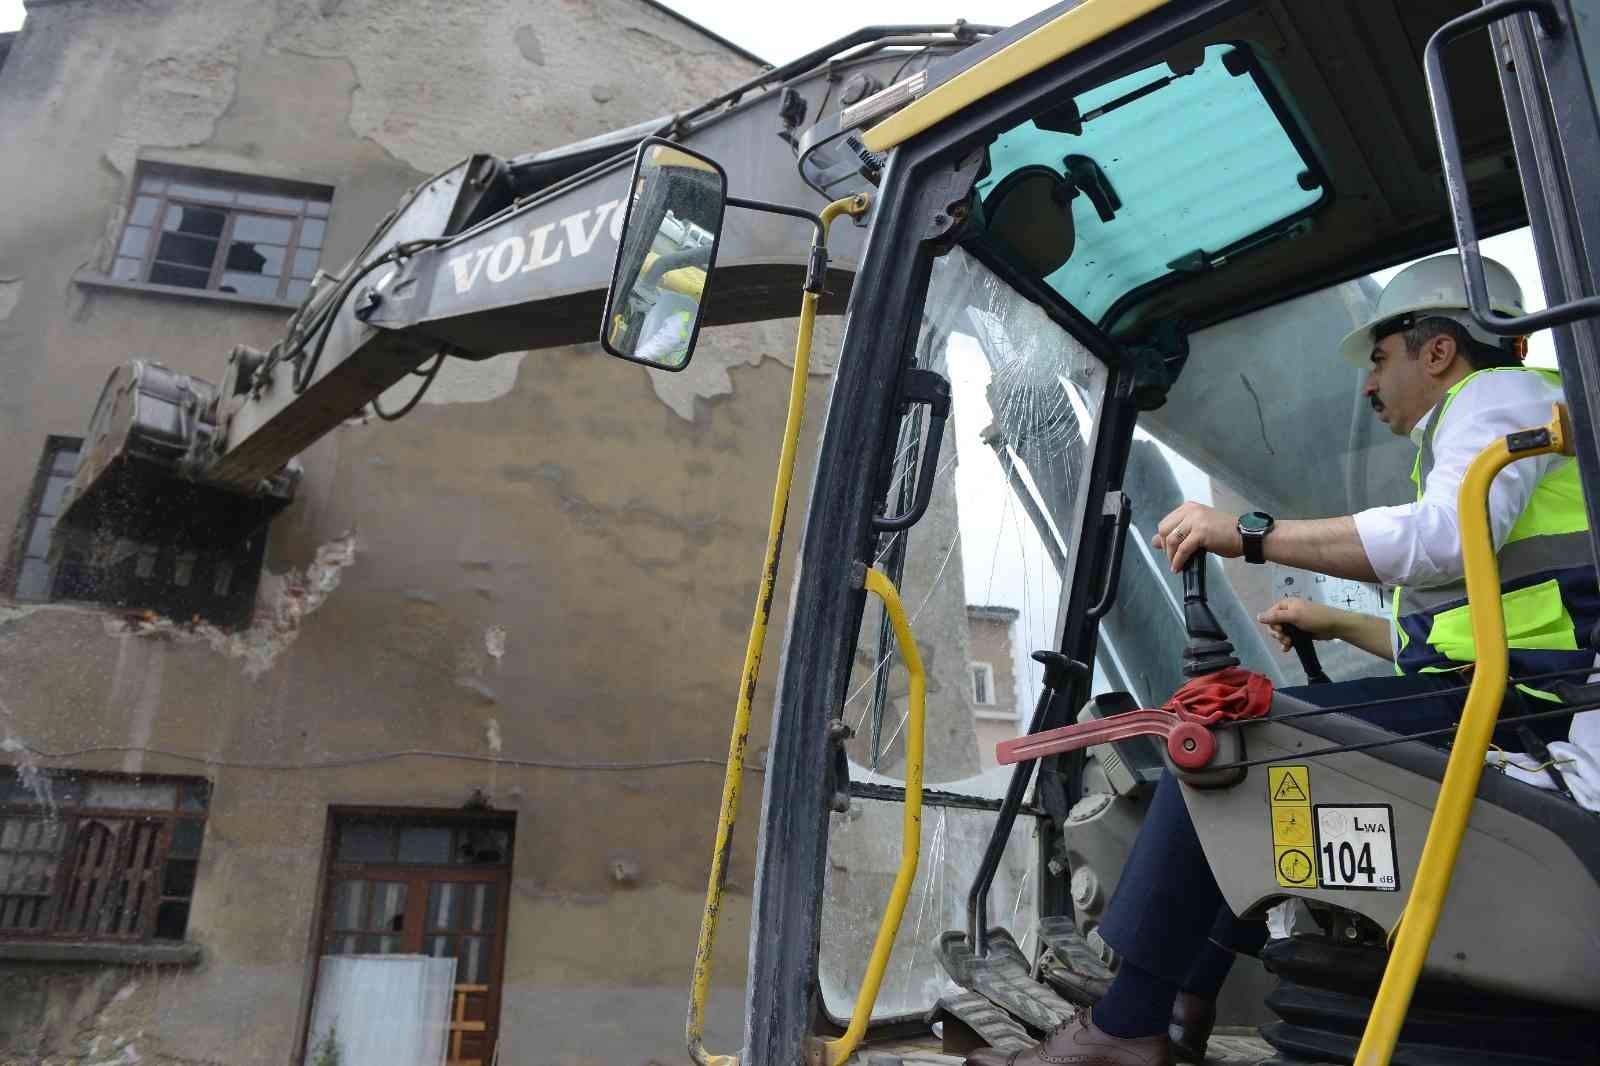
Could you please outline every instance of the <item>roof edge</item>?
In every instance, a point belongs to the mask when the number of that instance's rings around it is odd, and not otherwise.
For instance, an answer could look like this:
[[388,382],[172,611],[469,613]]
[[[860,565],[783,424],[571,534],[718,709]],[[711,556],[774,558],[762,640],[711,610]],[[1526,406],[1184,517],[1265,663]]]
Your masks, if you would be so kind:
[[637,0],[642,4],[656,10],[689,27],[704,36],[729,49],[741,57],[760,66],[771,68],[774,64],[680,13],[661,0]]

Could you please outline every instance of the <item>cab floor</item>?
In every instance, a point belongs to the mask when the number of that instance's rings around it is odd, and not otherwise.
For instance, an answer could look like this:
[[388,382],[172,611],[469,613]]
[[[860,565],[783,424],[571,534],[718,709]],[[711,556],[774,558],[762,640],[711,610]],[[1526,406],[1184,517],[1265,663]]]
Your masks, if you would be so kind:
[[[1209,1039],[1206,1066],[1258,1066],[1272,1059],[1275,1053],[1271,1047],[1257,1035],[1255,1029],[1246,1027],[1220,1027]],[[943,1054],[936,1046],[913,1042],[900,1042],[862,1050],[850,1061],[856,1066],[962,1066],[964,1056]]]

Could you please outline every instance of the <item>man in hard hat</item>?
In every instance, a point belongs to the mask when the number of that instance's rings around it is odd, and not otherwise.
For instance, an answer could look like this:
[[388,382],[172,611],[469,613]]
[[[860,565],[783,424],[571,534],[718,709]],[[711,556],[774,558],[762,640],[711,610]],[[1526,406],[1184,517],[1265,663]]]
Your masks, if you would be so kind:
[[[1463,581],[1457,498],[1466,466],[1494,439],[1547,422],[1563,396],[1559,374],[1522,366],[1523,339],[1506,340],[1482,330],[1468,309],[1459,261],[1449,253],[1416,263],[1397,274],[1382,293],[1374,318],[1345,337],[1342,354],[1367,372],[1361,388],[1381,422],[1418,447],[1415,501],[1332,518],[1278,520],[1259,511],[1240,516],[1188,501],[1162,519],[1152,541],[1177,572],[1200,549],[1254,563],[1272,562],[1394,588],[1393,620],[1343,611],[1297,598],[1281,600],[1259,617],[1288,649],[1287,624],[1322,640],[1341,639],[1394,662],[1401,676],[1308,687],[1295,694],[1318,705],[1336,706],[1402,694],[1416,697],[1401,704],[1353,712],[1396,732],[1417,733],[1453,725],[1462,705],[1460,671],[1476,659]],[[1237,920],[1222,899],[1174,777],[1164,774],[1099,932],[1120,957],[1118,975],[1104,998],[1032,1049],[1009,1056],[990,1050],[969,1057],[970,1066],[1165,1066],[1178,1057],[1201,1062],[1219,991],[1237,950],[1256,951],[1266,938],[1261,923]],[[1600,620],[1600,607],[1579,475],[1573,459],[1549,454],[1507,466],[1492,485],[1487,509],[1501,572],[1512,678],[1593,665],[1590,631]],[[1504,315],[1523,313],[1521,290],[1505,267],[1485,259],[1491,307]],[[1541,721],[1543,736],[1564,736],[1570,717]],[[1530,686],[1521,686],[1542,710],[1556,697]]]

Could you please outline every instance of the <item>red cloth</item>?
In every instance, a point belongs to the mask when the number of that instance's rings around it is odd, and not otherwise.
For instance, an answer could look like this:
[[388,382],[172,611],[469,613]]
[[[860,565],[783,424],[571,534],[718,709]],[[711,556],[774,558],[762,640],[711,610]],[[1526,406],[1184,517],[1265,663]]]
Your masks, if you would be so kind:
[[1163,707],[1186,720],[1208,725],[1225,720],[1243,720],[1264,716],[1270,709],[1273,685],[1267,676],[1237,666],[1193,679],[1181,687]]

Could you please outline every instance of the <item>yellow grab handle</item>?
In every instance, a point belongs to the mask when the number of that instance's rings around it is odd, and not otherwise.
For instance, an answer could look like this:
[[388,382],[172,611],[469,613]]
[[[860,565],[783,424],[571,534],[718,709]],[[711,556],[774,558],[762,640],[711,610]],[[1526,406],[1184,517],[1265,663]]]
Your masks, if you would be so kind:
[[1459,491],[1458,506],[1464,572],[1477,658],[1465,704],[1436,803],[1434,814],[1394,945],[1355,1060],[1356,1066],[1388,1066],[1429,948],[1448,891],[1493,732],[1507,686],[1508,652],[1498,564],[1490,532],[1487,503],[1491,481],[1502,468],[1519,459],[1548,453],[1574,454],[1567,407],[1556,403],[1549,425],[1501,438],[1485,448],[1470,464]]
[[922,660],[896,588],[886,575],[875,569],[867,569],[864,586],[882,599],[895,633],[897,647],[910,676],[909,706],[906,728],[906,768],[901,861],[848,1028],[841,1037],[823,1043],[823,1066],[838,1066],[853,1054],[865,1035],[919,866],[921,834],[926,676]]
[[[817,293],[803,292],[786,418],[770,515],[767,541],[760,585],[748,638],[729,746],[714,851],[692,974],[690,1003],[686,1023],[686,1046],[693,1061],[701,1066],[737,1066],[737,1056],[710,1054],[704,1048],[705,1005],[708,999],[715,941],[741,791],[752,701],[757,682],[771,609],[805,403]],[[870,203],[865,194],[834,201],[819,214],[821,224],[815,246],[825,247],[829,224],[841,214],[864,215]]]

